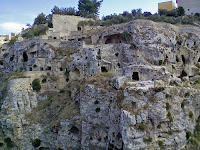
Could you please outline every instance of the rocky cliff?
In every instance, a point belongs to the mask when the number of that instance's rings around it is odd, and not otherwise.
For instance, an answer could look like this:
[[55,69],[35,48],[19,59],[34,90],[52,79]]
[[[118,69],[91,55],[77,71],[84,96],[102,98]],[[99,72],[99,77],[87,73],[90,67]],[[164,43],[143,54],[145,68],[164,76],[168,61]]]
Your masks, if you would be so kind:
[[[156,23],[142,19],[127,23],[98,29],[89,31],[78,31],[71,34],[68,41],[36,39],[26,40],[17,42],[13,45],[5,44],[2,48],[1,53],[3,61],[1,65],[1,73],[0,82],[1,86],[0,133],[0,149],[6,149],[35,150],[33,149],[46,150],[72,150],[76,149],[91,150],[98,150],[102,149],[115,150],[121,149],[128,150],[147,149],[151,150],[158,149],[200,149],[199,141],[200,125],[200,29],[196,26],[174,26],[170,24],[162,23]],[[39,79],[39,89],[35,88],[35,79]]]

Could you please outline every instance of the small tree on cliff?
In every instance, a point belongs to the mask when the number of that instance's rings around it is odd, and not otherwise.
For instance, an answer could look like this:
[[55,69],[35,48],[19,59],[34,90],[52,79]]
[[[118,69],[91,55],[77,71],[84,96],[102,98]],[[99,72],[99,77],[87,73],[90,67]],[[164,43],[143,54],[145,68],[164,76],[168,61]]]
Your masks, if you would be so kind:
[[93,17],[98,16],[99,9],[103,0],[98,0],[100,1],[96,0],[79,0],[78,7],[79,11],[78,12],[79,15],[85,17]]
[[45,24],[47,23],[46,15],[44,13],[40,13],[35,19],[34,21],[34,25]]

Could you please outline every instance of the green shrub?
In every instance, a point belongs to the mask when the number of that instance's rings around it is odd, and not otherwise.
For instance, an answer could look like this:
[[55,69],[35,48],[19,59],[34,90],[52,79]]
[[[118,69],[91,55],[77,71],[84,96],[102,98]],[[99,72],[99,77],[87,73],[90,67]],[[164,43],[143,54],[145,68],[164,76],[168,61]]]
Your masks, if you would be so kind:
[[64,90],[60,90],[59,93],[65,93],[65,91]]
[[177,82],[175,81],[172,83],[176,86],[179,86]]
[[44,25],[37,25],[39,26],[35,26],[24,31],[23,30],[22,36],[23,38],[27,38],[28,39],[33,38],[33,37],[42,35],[46,34],[46,32],[48,29],[48,27]]
[[171,107],[169,103],[166,103],[166,110],[169,110]]
[[157,128],[160,129],[161,128],[161,124],[157,125]]
[[37,138],[36,139],[32,139],[31,141],[33,146],[35,147],[39,147],[41,143],[41,140]]
[[190,96],[190,92],[186,92],[188,93],[185,93],[185,97],[189,97]]
[[100,112],[100,108],[98,108],[100,107],[96,108],[96,112]]
[[4,53],[3,56],[3,58],[5,58],[10,54],[8,53]]
[[134,108],[136,106],[136,102],[132,101],[131,103]]
[[183,101],[182,101],[181,106],[182,110],[185,106],[185,102]]
[[161,146],[163,146],[163,141],[158,141],[158,145]]
[[197,63],[195,66],[200,69],[200,63]]
[[99,104],[100,103],[97,99],[94,103],[95,104]]
[[12,138],[8,138],[4,139],[5,144],[6,142],[7,148],[13,148],[14,145],[11,139]]
[[167,115],[168,117],[170,122],[173,122],[173,118],[170,112],[169,111]]
[[170,135],[173,135],[173,131],[169,130],[171,131],[168,131],[169,136]]
[[18,35],[16,36],[11,38],[9,41],[10,44],[14,44],[17,40],[18,39]]
[[0,59],[0,65],[3,65],[3,61],[4,60]]
[[165,96],[166,98],[170,98],[173,97],[169,94],[166,94]]
[[186,138],[189,139],[192,135],[193,134],[189,131],[187,131],[186,134]]
[[121,36],[120,37],[122,41],[128,42],[132,40],[132,36],[129,32],[125,31],[121,34]]
[[191,110],[189,113],[189,117],[192,118],[193,118],[193,112]]
[[199,150],[200,147],[198,147],[199,145],[199,140],[195,138],[192,138],[188,141],[195,147],[199,149],[197,150]]
[[152,142],[152,138],[148,137],[150,138],[143,138],[143,142],[147,142],[146,143]]
[[140,124],[138,128],[139,130],[144,131],[146,130],[146,125],[144,124]]
[[163,64],[163,60],[159,60],[159,65],[161,66]]
[[41,88],[40,81],[39,79],[34,79],[32,83],[32,86],[33,90],[39,92]]

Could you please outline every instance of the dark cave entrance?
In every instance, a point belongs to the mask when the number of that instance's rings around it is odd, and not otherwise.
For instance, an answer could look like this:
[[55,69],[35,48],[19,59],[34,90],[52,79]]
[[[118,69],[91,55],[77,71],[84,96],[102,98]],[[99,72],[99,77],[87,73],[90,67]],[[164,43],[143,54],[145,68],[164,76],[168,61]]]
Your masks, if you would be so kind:
[[137,72],[133,72],[132,77],[133,80],[139,81],[139,73]]
[[24,52],[23,55],[23,61],[26,62],[28,61],[28,56],[26,52]]
[[200,58],[199,57],[198,62],[200,62]]
[[183,64],[185,64],[185,59],[184,55],[181,55]]
[[183,77],[187,76],[187,74],[183,69],[179,77],[179,78],[183,78]]
[[102,66],[101,68],[101,72],[107,72],[109,71],[105,68],[107,67]]

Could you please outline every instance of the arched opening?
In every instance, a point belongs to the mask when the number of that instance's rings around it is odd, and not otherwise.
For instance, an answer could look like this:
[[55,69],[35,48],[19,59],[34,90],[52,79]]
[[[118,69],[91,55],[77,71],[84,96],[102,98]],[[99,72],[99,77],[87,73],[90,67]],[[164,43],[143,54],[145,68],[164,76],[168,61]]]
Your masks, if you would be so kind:
[[137,72],[133,72],[132,77],[133,80],[139,81],[139,73]]
[[81,31],[81,27],[76,28],[79,30],[77,31]]
[[102,66],[101,68],[101,72],[107,72],[109,71],[105,68],[107,67]]
[[71,133],[78,134],[79,133],[79,129],[75,126],[74,126],[68,131]]
[[63,71],[63,68],[60,68],[60,71]]
[[28,56],[26,52],[24,52],[23,55],[23,62],[27,62],[28,60]]
[[185,59],[184,55],[181,55],[183,64],[185,64]]
[[29,71],[32,71],[32,67],[29,67]]
[[45,69],[42,67],[40,67],[40,71],[43,71]]

